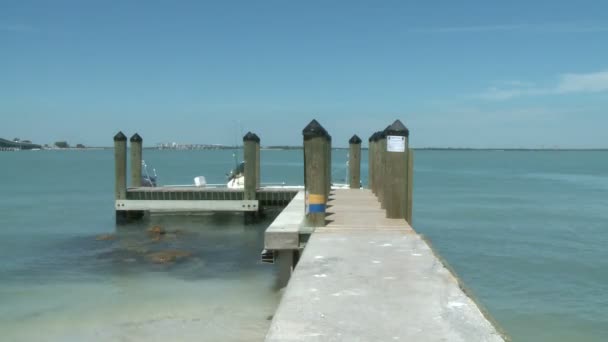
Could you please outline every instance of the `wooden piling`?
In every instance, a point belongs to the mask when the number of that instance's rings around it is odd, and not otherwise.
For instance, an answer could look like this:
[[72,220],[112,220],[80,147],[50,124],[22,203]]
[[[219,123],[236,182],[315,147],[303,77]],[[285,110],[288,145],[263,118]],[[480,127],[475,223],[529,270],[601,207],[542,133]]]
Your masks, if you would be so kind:
[[373,148],[374,157],[373,158],[373,162],[374,172],[373,170],[374,178],[374,187],[373,191],[379,201],[379,195],[380,175],[381,177],[380,170],[380,136],[382,132],[378,131],[374,133]]
[[[119,132],[113,137],[114,143],[115,171],[115,200],[121,200],[126,199],[126,194],[127,184],[126,180],[127,146],[127,137],[121,132]],[[116,222],[120,224],[126,222],[127,216],[126,211],[116,210]]]
[[295,252],[291,250],[279,250],[274,252],[277,254],[275,263],[276,261],[278,272],[278,276],[276,280],[276,284],[277,288],[283,288],[287,285],[293,270],[295,263],[294,256]]
[[361,187],[360,176],[360,170],[361,148],[361,139],[357,135],[353,135],[349,141],[349,178],[348,182],[351,189],[358,189]]
[[384,190],[383,197],[383,201],[386,211],[386,217],[396,219],[406,219],[408,207],[408,187],[407,183],[408,175],[408,143],[409,131],[400,120],[397,120],[385,130],[384,167],[385,170],[383,184]]
[[115,166],[115,199],[126,199],[126,162],[127,158],[126,156],[127,146],[126,142],[127,138],[121,131],[114,136],[114,144]]
[[256,140],[256,172],[257,186],[261,188],[261,175],[260,170],[261,166],[260,159],[260,139],[258,135],[254,133],[253,134]]
[[143,140],[136,132],[130,139],[130,155],[131,177],[131,187],[140,187],[142,184],[142,148]]
[[414,172],[413,168],[414,160],[414,153],[413,149],[409,148],[408,150],[408,154],[407,158],[408,162],[407,171],[407,205],[406,220],[412,227],[413,225],[413,188],[414,184],[413,180]]
[[385,186],[386,168],[385,164],[386,148],[386,136],[385,131],[381,131],[378,136],[378,142],[377,155],[378,153],[377,166],[378,173],[377,180],[377,197],[380,203],[382,209],[385,209],[385,202],[384,198]]
[[244,200],[255,200],[258,187],[259,189],[258,176],[258,148],[260,140],[258,136],[250,132],[249,132],[243,137],[244,159],[245,164],[244,167],[244,178],[245,182],[244,187]]
[[326,130],[326,156],[325,154],[326,160],[325,159],[326,167],[326,203],[329,198],[331,190],[332,182],[332,139],[331,134],[330,136]]
[[374,134],[372,134],[368,139],[368,187],[373,193],[373,155],[374,157],[373,150],[373,144],[372,142]]
[[308,226],[319,227],[325,226],[325,216],[327,200],[329,179],[328,168],[328,151],[329,141],[327,132],[316,120],[312,120],[302,131],[304,143],[304,167],[306,198],[306,222]]

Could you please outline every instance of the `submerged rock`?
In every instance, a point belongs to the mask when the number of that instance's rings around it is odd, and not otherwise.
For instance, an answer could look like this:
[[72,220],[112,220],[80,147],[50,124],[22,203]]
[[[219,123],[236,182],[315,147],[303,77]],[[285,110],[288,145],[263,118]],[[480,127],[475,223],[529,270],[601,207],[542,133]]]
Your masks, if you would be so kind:
[[190,257],[192,253],[186,251],[174,250],[167,250],[151,253],[146,255],[146,259],[154,263],[161,264],[170,264],[183,259]]
[[147,230],[148,234],[152,241],[156,242],[167,239],[177,239],[178,235],[183,233],[180,229],[171,230],[167,230],[158,225],[152,227]]
[[166,231],[160,226],[156,225],[148,229],[148,233],[152,234],[153,235],[162,235],[166,234]]
[[96,238],[97,241],[109,241],[114,240],[116,239],[116,235],[112,234],[100,234],[102,235],[98,235]]

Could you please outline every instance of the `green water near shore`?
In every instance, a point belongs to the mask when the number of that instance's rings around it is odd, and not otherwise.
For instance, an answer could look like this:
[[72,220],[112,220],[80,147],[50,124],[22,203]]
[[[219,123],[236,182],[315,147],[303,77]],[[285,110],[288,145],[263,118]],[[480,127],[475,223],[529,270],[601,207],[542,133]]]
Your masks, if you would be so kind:
[[[113,210],[113,155],[111,150],[88,151],[29,151],[0,153],[0,294],[0,330],[7,341],[126,340],[130,341],[203,340],[243,341],[262,340],[279,299],[275,286],[276,270],[259,262],[263,231],[269,221],[245,227],[241,215],[153,217],[151,222],[116,229]],[[414,227],[430,241],[514,341],[605,341],[608,333],[608,151],[416,151]],[[209,183],[224,183],[224,175],[234,164],[231,151],[145,151],[144,156],[149,167],[157,168],[161,184],[190,184],[194,176],[205,175]],[[302,151],[262,151],[262,182],[302,183]],[[150,263],[145,255],[167,249],[187,251],[190,256],[170,266]],[[153,241],[145,230],[154,223],[179,232],[160,242]],[[334,151],[333,178],[339,182],[345,178],[346,151]],[[97,234],[117,234],[113,241],[96,241]],[[366,183],[366,152],[363,153],[362,180]]]

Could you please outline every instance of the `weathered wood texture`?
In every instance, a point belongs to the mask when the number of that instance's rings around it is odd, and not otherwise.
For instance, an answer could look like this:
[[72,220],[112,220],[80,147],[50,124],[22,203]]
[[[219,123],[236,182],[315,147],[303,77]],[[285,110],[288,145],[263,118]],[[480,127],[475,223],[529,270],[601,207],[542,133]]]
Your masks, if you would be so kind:
[[358,136],[354,135],[349,142],[349,177],[348,181],[350,189],[357,189],[361,187],[361,181],[360,177],[361,169],[361,140]]
[[114,136],[114,147],[115,169],[115,199],[125,199],[127,186],[126,180],[127,152],[127,139],[125,135],[121,132],[120,132]]
[[256,141],[257,136],[253,135],[250,131],[243,139],[244,159],[245,163],[244,170],[245,181],[244,188],[244,195],[246,200],[254,200],[256,195],[257,188],[259,187],[258,180],[258,173],[257,166],[258,156],[257,147],[255,147],[260,145]]
[[414,178],[414,167],[413,169],[414,161],[414,153],[413,149],[409,148],[408,155],[407,185],[407,206],[406,221],[411,225],[413,225],[413,202]]
[[142,185],[142,149],[143,141],[141,137],[136,133],[131,137],[130,142],[130,154],[131,176],[131,187],[138,187]]

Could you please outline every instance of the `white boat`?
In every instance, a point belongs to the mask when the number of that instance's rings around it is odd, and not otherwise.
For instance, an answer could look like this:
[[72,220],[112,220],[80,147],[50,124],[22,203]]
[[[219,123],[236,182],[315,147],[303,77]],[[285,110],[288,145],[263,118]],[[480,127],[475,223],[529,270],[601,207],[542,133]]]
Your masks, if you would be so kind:
[[[226,184],[207,184],[205,176],[200,176],[194,177],[194,186],[198,187],[217,188],[225,187],[231,189],[244,189],[245,183],[245,176],[244,174],[245,162],[241,162],[232,170],[226,174],[228,179]],[[292,189],[304,189],[304,186],[300,185],[286,185],[284,181],[281,183],[263,183],[259,185],[269,189],[287,188]],[[349,188],[349,184],[345,183],[331,183],[331,189],[345,189]],[[346,164],[346,173],[344,181],[347,181],[348,177],[348,161]],[[176,186],[189,186],[187,185],[173,185]]]
[[231,189],[243,189],[245,185],[245,181],[244,172],[245,162],[242,162],[234,169],[229,172],[228,177],[227,187]]
[[156,171],[157,170],[153,169],[153,175],[148,174],[147,165],[143,159],[142,161],[142,173],[141,182],[142,182],[141,186],[146,187],[156,187],[157,185],[157,176]]

